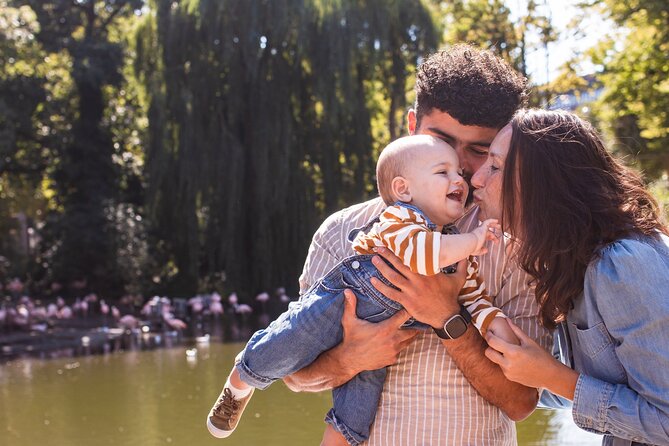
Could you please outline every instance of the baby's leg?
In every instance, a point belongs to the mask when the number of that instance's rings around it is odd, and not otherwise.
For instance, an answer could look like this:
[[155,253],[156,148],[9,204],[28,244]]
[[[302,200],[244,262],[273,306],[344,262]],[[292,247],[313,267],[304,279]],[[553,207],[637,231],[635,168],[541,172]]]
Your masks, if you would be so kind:
[[320,446],[350,446],[343,435],[334,429],[333,425],[327,424]]
[[229,382],[234,388],[243,390],[248,389],[251,387],[251,386],[242,381],[238,371],[235,366],[233,368],[229,375],[228,380]]
[[207,428],[212,435],[218,438],[225,438],[232,434],[255,388],[264,389],[275,380],[299,370],[312,362],[319,354],[340,342],[342,337],[340,320],[343,312],[343,293],[319,285],[310,296],[304,296],[302,301],[293,305],[266,328],[255,333],[243,351],[238,357],[222,391],[209,413],[207,420]]
[[234,366],[219,396],[209,413],[207,419],[207,428],[212,435],[217,438],[226,438],[236,429],[242,414],[253,393],[254,388],[243,382],[240,378],[239,373]]
[[333,390],[333,407],[326,417],[326,422],[334,426],[335,430],[340,431],[350,445],[357,445],[367,440],[370,434],[370,430],[375,418],[377,409],[387,372],[386,368],[362,372],[345,384]]
[[303,296],[299,302],[293,303],[289,309],[281,315],[266,328],[255,333],[239,357],[236,367],[242,380],[255,388],[265,389],[273,382],[297,371],[309,365],[323,352],[328,350],[341,342],[342,338],[341,320],[344,305],[343,290],[331,289],[324,286],[318,286],[309,294]]

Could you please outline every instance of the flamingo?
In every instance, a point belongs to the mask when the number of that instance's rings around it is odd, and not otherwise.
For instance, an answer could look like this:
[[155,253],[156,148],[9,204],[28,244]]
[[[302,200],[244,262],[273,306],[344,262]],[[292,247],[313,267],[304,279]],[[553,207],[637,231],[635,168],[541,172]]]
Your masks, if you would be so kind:
[[59,310],[58,317],[60,319],[71,319],[73,315],[72,309],[69,306],[65,305]]
[[202,312],[204,308],[204,304],[201,296],[196,296],[192,298],[191,298],[188,303],[191,307],[192,312],[196,314]]
[[173,329],[181,331],[187,328],[187,324],[183,321],[177,318],[172,317],[174,318],[166,319],[165,318],[165,322]]
[[240,304],[235,307],[235,312],[239,314],[248,314],[253,312],[252,308],[249,305],[245,304]]
[[109,314],[110,309],[108,304],[106,304],[105,300],[101,300],[100,303],[100,310],[101,314],[105,315],[105,316]]
[[118,325],[123,328],[130,329],[138,328],[139,326],[139,320],[135,317],[131,315],[128,314],[121,317],[118,322]]
[[267,302],[268,301],[270,297],[268,293],[264,292],[259,294],[258,294],[255,299],[260,302],[263,303]]
[[58,316],[58,308],[56,304],[52,303],[47,306],[47,317],[52,318],[54,318]]
[[223,307],[220,301],[213,301],[210,305],[210,311],[212,314],[217,315],[223,314]]

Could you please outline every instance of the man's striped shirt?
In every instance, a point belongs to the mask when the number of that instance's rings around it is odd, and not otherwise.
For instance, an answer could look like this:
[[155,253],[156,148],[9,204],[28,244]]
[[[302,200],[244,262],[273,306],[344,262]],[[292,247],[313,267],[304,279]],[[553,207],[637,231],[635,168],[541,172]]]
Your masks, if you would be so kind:
[[[369,441],[367,446],[430,445],[516,445],[515,425],[503,412],[480,396],[460,371],[437,336],[429,330],[418,335],[413,343],[402,352],[396,364],[388,368],[388,373]],[[494,244],[489,241],[488,253],[480,258],[480,272],[495,306],[499,308],[519,327],[548,350],[552,342],[550,333],[539,325],[538,309],[530,279],[509,256],[509,244],[506,239]],[[344,258],[354,254],[348,237],[349,231],[361,227],[383,211],[385,204],[377,198],[340,211],[330,216],[314,235],[300,280],[301,293],[305,291]],[[473,208],[456,224],[461,232],[469,232],[478,225],[478,208]]]

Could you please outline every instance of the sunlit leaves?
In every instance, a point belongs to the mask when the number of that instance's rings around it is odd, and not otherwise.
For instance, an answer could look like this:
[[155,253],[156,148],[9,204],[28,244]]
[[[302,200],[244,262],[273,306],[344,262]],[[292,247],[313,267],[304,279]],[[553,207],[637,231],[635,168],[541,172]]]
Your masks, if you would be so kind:
[[637,163],[655,178],[669,169],[669,68],[669,13],[663,0],[628,2],[606,0],[601,2],[612,19],[625,26],[628,31],[619,42],[610,41],[591,53],[593,60],[603,67],[601,78],[605,91],[598,106],[599,113],[607,127],[616,138],[616,149],[636,156]]

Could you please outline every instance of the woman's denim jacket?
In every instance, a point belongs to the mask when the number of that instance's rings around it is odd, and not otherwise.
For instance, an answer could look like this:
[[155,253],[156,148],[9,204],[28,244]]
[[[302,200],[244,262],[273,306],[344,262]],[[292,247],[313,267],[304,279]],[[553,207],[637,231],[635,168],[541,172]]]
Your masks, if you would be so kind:
[[[556,333],[556,347],[562,347],[563,361],[580,373],[576,387],[572,410],[575,423],[585,430],[605,435],[603,445],[614,446],[640,444],[669,445],[669,237],[659,235],[655,237],[641,236],[623,239],[606,246],[586,270],[583,296],[575,302],[564,323]],[[560,408],[560,401],[543,392],[542,404]]]

